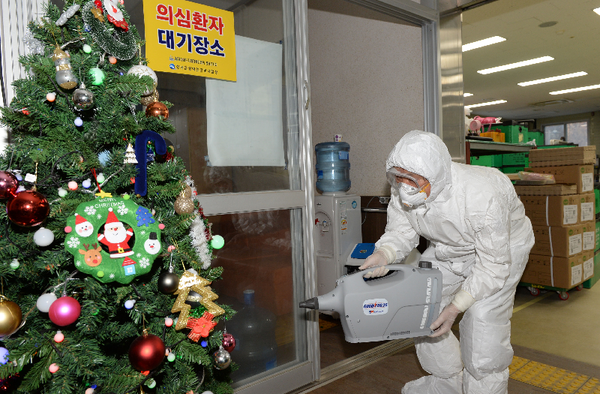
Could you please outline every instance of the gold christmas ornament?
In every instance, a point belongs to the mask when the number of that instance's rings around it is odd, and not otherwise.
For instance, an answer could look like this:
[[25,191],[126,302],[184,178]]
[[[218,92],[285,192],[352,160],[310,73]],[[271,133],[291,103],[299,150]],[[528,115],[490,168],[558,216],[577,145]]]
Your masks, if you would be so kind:
[[190,271],[185,271],[179,281],[178,289],[173,293],[178,296],[171,310],[172,313],[180,312],[178,320],[175,329],[180,330],[187,326],[189,311],[191,307],[186,301],[189,293],[192,290],[196,292],[202,296],[201,303],[205,308],[206,306],[208,312],[215,317],[220,316],[226,312],[220,307],[212,302],[219,297],[208,286],[211,282]]
[[159,99],[159,94],[157,90],[153,90],[155,91],[149,95],[143,96],[142,96],[140,101],[143,106],[147,106],[154,102],[157,102]]
[[20,307],[15,303],[9,300],[4,296],[0,294],[0,340],[9,335],[15,332],[19,327],[22,321],[22,312]]
[[174,206],[176,213],[180,215],[183,214],[191,214],[195,209],[194,203],[191,198],[192,192],[191,187],[186,185],[184,189],[180,194],[176,200]]
[[169,115],[169,111],[165,104],[162,103],[158,101],[156,101],[147,106],[146,111],[146,116],[149,117],[158,117],[162,116],[165,120],[168,119]]
[[187,184],[181,194],[184,198],[191,198],[192,196],[192,190],[190,186],[188,185]]

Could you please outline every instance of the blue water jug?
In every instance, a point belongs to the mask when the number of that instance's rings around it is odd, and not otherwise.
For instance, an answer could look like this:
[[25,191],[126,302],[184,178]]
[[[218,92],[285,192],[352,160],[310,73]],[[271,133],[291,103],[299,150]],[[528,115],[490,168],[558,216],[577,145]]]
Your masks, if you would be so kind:
[[349,174],[350,169],[349,156],[350,145],[345,142],[325,142],[317,144],[315,148],[316,156],[316,169],[317,175],[316,188],[322,193],[345,192],[349,190],[351,185]]
[[277,347],[275,329],[277,317],[269,310],[255,306],[255,290],[249,289],[243,292],[244,300],[244,307],[238,311],[227,325],[227,331],[235,337],[236,345],[232,353],[232,358],[241,368],[231,374],[232,379],[237,381],[273,368],[277,367]]

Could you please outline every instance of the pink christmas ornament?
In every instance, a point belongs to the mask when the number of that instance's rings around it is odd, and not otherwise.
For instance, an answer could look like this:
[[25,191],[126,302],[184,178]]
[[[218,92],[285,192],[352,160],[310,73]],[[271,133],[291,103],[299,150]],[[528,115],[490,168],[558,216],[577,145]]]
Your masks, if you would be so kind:
[[165,321],[165,325],[166,327],[170,327],[172,326],[174,322],[172,318],[166,318]]
[[159,229],[163,230],[165,227],[165,225],[161,223],[160,223],[158,227],[159,227]]
[[77,182],[73,181],[70,181],[68,184],[68,188],[71,190],[77,190],[78,186]]
[[59,298],[51,304],[49,311],[49,317],[52,322],[60,326],[67,326],[73,323],[77,320],[80,315],[81,311],[81,307],[79,303],[74,297],[64,296]]
[[70,226],[66,226],[64,229],[65,233],[69,233],[72,232],[72,227]]
[[49,366],[49,371],[54,374],[55,373],[61,368],[55,363],[54,363]]

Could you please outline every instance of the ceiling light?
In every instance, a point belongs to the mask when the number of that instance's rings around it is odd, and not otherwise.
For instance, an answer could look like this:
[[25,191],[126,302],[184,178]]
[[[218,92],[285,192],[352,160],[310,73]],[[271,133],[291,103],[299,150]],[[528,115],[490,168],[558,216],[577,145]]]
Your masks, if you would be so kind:
[[495,67],[481,70],[479,70],[476,72],[484,75],[502,71],[531,65],[549,61],[554,60],[554,58],[547,56],[537,58],[528,60]]
[[463,96],[466,97],[470,97],[474,95],[471,93],[464,93]]
[[482,47],[502,42],[506,40],[505,38],[498,36],[494,36],[485,39],[466,44],[462,46],[462,51],[465,52]]
[[587,75],[587,73],[582,71],[582,72],[571,73],[558,76],[541,79],[533,80],[531,81],[518,83],[518,85],[523,87],[528,86],[544,83],[572,78]]
[[569,89],[557,91],[553,91],[549,93],[552,95],[557,95],[561,94],[570,93],[588,90],[598,89],[600,88],[600,84],[596,85],[592,85],[576,88]]
[[594,12],[600,15],[600,7],[598,8],[593,9]]
[[465,106],[465,108],[472,108],[486,106],[500,104],[508,102],[505,100],[495,100],[497,101],[493,101],[475,104]]

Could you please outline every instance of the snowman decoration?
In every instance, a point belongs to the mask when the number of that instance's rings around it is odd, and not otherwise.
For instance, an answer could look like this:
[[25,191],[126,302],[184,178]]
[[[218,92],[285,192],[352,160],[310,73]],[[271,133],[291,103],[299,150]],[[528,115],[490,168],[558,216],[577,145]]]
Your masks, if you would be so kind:
[[158,241],[157,233],[155,232],[151,232],[149,236],[149,239],[145,241],[144,246],[145,251],[151,255],[155,255],[159,252],[161,248],[161,244],[159,240]]
[[108,208],[108,217],[104,227],[104,233],[98,235],[98,241],[107,246],[109,250],[110,258],[115,259],[122,258],[134,254],[134,252],[128,243],[128,242],[133,235],[132,229],[126,230],[122,222],[118,220],[112,208]]

